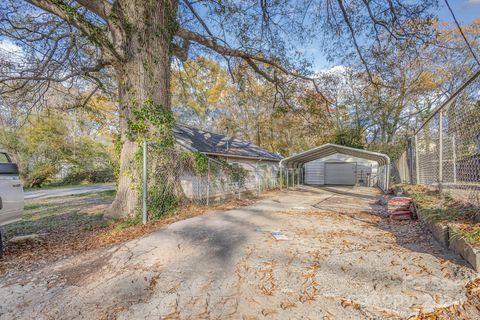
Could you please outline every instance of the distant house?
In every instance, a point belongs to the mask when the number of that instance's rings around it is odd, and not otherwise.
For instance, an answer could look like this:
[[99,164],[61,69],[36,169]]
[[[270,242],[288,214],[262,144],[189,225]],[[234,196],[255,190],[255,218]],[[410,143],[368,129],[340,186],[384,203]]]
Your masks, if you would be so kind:
[[282,158],[279,154],[269,151],[249,142],[219,134],[206,131],[183,124],[176,124],[174,130],[174,134],[177,144],[186,149],[194,152],[197,151],[202,153],[212,160],[213,166],[222,161],[234,166],[238,166],[244,169],[248,173],[241,186],[231,186],[237,182],[233,181],[227,182],[228,186],[219,187],[218,177],[209,177],[208,180],[204,177],[198,177],[190,173],[184,172],[181,179],[184,191],[188,197],[195,198],[203,198],[208,190],[209,197],[215,196],[215,192],[220,193],[230,192],[225,189],[240,188],[244,190],[256,190],[259,188],[265,189],[275,186],[279,163]]

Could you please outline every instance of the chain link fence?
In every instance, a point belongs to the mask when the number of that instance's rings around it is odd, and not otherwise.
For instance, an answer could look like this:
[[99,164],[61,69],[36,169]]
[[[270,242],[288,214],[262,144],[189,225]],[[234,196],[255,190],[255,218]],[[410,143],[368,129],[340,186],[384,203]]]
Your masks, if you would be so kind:
[[143,201],[142,217],[145,224],[148,219],[148,213],[153,214],[152,218],[156,218],[155,212],[159,213],[168,212],[176,207],[180,198],[185,199],[199,205],[212,205],[232,199],[240,199],[270,190],[291,188],[303,184],[304,169],[280,168],[279,162],[253,159],[248,159],[216,157],[208,157],[198,152],[193,152],[177,147],[168,150],[162,149],[162,157],[158,156],[159,149],[152,143],[144,142],[142,152],[138,154],[138,161],[142,163],[143,169],[142,177],[140,182],[142,191]]
[[277,189],[284,189],[296,187],[303,184],[304,177],[303,172],[303,168],[290,169],[286,168],[279,168],[278,163],[246,162],[234,162],[227,165],[223,162],[214,159],[208,158],[208,167],[207,172],[203,175],[199,175],[190,169],[185,169],[181,177],[182,185],[184,191],[188,198],[198,204],[207,205],[224,201],[228,199],[236,198],[240,199],[249,195],[257,195],[265,191]]
[[175,157],[179,161],[175,161],[176,165],[172,170],[172,174],[176,172],[181,183],[182,191],[186,198],[197,204],[204,205],[209,205],[231,199],[235,198],[240,199],[249,195],[256,195],[265,191],[275,189],[281,187],[279,167],[277,162],[262,161],[239,159],[229,159],[229,161],[203,156],[200,168],[191,157],[193,153],[182,151],[178,151]]
[[480,71],[478,71],[443,103],[435,109],[427,120],[409,141],[408,147],[406,151],[395,164],[398,182],[424,185],[442,192],[447,192],[455,199],[479,206],[480,204]]
[[301,168],[281,168],[279,184],[280,189],[281,188],[286,188],[299,186],[304,184],[304,169],[303,167]]

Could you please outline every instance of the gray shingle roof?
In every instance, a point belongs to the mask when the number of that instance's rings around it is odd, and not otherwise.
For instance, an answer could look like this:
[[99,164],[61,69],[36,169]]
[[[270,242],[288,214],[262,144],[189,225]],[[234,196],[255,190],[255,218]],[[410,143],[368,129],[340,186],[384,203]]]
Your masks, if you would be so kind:
[[235,156],[252,158],[275,161],[279,161],[283,158],[275,153],[271,152],[251,143],[219,134],[205,131],[187,125],[176,123],[174,130],[174,134],[177,142],[186,147],[207,154],[215,154],[229,156]]

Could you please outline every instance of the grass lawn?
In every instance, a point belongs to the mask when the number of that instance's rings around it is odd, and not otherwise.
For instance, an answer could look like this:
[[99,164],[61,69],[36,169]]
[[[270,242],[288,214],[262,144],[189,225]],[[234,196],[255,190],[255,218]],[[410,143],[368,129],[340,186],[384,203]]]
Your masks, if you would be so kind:
[[59,233],[67,231],[69,233],[83,229],[89,229],[104,226],[110,219],[104,218],[104,211],[112,201],[116,191],[99,192],[38,200],[27,201],[24,208],[24,214],[22,220],[5,226],[3,229],[5,239],[7,240],[16,235],[25,235],[34,233],[41,234]]
[[[224,210],[251,204],[253,199],[232,200],[211,207],[191,205],[186,205],[167,215],[158,220],[150,222],[146,225],[142,225],[140,217],[119,219],[105,216],[106,211],[115,197],[115,190],[51,198],[26,200],[23,220],[2,227],[2,233],[6,245],[4,258],[0,260],[0,274],[11,269],[27,269],[36,264],[42,265],[50,261],[77,254],[90,250],[135,238],[163,227],[176,221],[203,214],[211,210]],[[8,240],[15,236],[29,235],[36,234],[40,235],[40,241],[17,244],[8,244]]]

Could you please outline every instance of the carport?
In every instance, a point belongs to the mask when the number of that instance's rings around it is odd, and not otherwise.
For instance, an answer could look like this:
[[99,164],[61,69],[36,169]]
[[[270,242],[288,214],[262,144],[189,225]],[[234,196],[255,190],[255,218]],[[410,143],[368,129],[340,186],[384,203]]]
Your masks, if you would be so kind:
[[285,172],[286,176],[287,186],[292,182],[297,184],[322,185],[354,185],[377,186],[385,192],[389,189],[389,171],[390,161],[389,157],[385,154],[333,144],[326,144],[286,158],[280,161],[281,166]]

